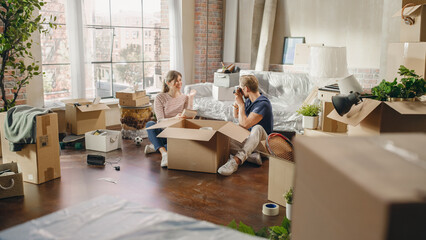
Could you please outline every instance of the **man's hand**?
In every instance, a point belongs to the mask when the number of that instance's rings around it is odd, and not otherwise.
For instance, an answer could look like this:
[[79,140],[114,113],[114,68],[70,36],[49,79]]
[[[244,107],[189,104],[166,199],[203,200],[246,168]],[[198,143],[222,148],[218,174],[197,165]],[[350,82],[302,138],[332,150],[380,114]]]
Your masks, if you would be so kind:
[[241,95],[240,91],[237,91],[234,93],[235,97],[235,103],[240,107],[244,107],[244,102],[242,94]]

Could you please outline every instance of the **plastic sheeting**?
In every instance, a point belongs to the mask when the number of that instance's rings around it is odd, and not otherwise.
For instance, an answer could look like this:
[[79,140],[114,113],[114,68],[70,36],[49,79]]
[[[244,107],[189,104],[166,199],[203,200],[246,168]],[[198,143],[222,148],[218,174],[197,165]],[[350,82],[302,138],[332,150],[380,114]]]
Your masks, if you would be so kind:
[[200,239],[262,239],[257,237],[252,236],[221,226],[187,217],[158,209],[143,207],[135,203],[130,202],[117,197],[107,196],[102,196],[75,206],[70,207],[0,232],[0,239],[6,240],[11,239],[15,240],[20,239],[30,240],[47,239],[77,239],[81,240],[88,239],[94,240],[99,239],[105,240],[112,239],[179,239],[185,240]]
[[[310,81],[307,74],[301,73],[291,73],[245,70],[240,72],[240,76],[243,75],[253,74],[258,78],[260,91],[271,100],[274,118],[274,131],[292,131],[299,132],[302,130],[301,121],[302,118],[296,111],[310,93],[312,91],[313,85]],[[203,117],[228,121],[237,122],[233,115],[233,111],[232,107],[233,101],[218,101],[213,99],[211,91],[212,87],[212,83],[203,83],[199,84],[188,85],[184,88],[186,93],[195,88],[197,92],[194,102],[194,109],[198,110],[198,115]]]

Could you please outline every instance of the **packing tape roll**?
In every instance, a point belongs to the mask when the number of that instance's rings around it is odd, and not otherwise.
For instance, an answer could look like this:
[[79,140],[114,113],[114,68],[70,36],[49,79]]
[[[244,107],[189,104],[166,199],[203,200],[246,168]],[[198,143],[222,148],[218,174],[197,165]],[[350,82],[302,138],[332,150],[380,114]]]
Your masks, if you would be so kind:
[[263,205],[263,209],[262,212],[264,215],[271,216],[275,216],[279,215],[279,206],[277,204],[273,203],[266,203]]

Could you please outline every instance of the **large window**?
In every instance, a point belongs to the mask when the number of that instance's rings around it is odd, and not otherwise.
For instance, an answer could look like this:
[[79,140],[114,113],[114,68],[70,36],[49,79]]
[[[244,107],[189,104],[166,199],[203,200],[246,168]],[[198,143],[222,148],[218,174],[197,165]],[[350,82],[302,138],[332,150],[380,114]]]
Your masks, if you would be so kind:
[[[48,1],[45,1],[46,3],[40,12],[46,19],[50,19],[50,15],[56,17],[56,21],[54,21],[58,26],[55,30],[51,29],[48,35],[41,34],[42,60],[42,69],[44,73],[43,78],[45,100],[49,101],[49,100],[69,98],[71,97],[71,76],[68,39],[66,26],[65,7],[65,0],[52,0]],[[45,24],[44,27],[50,29],[49,24]]]
[[[81,11],[83,32],[84,58],[77,60],[84,62],[87,81],[84,82],[86,96],[114,97],[116,91],[136,85],[149,91],[157,91],[161,89],[163,77],[169,69],[169,26],[167,0],[82,0],[82,13]],[[45,99],[64,97],[70,97],[70,90],[72,85],[70,81],[70,65],[79,63],[70,62],[68,55],[68,44],[66,36],[65,5],[66,0],[51,0],[44,8],[42,14],[50,15],[57,14],[64,20],[59,23],[63,26],[51,32],[52,38],[48,36],[42,39],[43,50],[43,69],[45,73]],[[51,50],[55,44],[61,46],[60,51]],[[48,73],[49,68],[54,68],[56,74]],[[61,7],[52,8],[53,4]],[[57,41],[53,43],[52,39]]]

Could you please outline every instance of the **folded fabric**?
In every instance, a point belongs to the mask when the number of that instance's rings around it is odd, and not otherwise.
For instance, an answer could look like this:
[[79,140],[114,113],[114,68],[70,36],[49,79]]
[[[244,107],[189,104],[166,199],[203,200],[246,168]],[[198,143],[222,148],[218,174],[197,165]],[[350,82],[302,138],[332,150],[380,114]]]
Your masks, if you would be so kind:
[[4,131],[5,137],[9,142],[9,147],[11,151],[20,151],[24,144],[32,144],[36,143],[36,116],[46,114],[52,111],[48,110],[50,109],[37,108],[26,105],[19,105],[8,110],[5,123],[4,124]]

